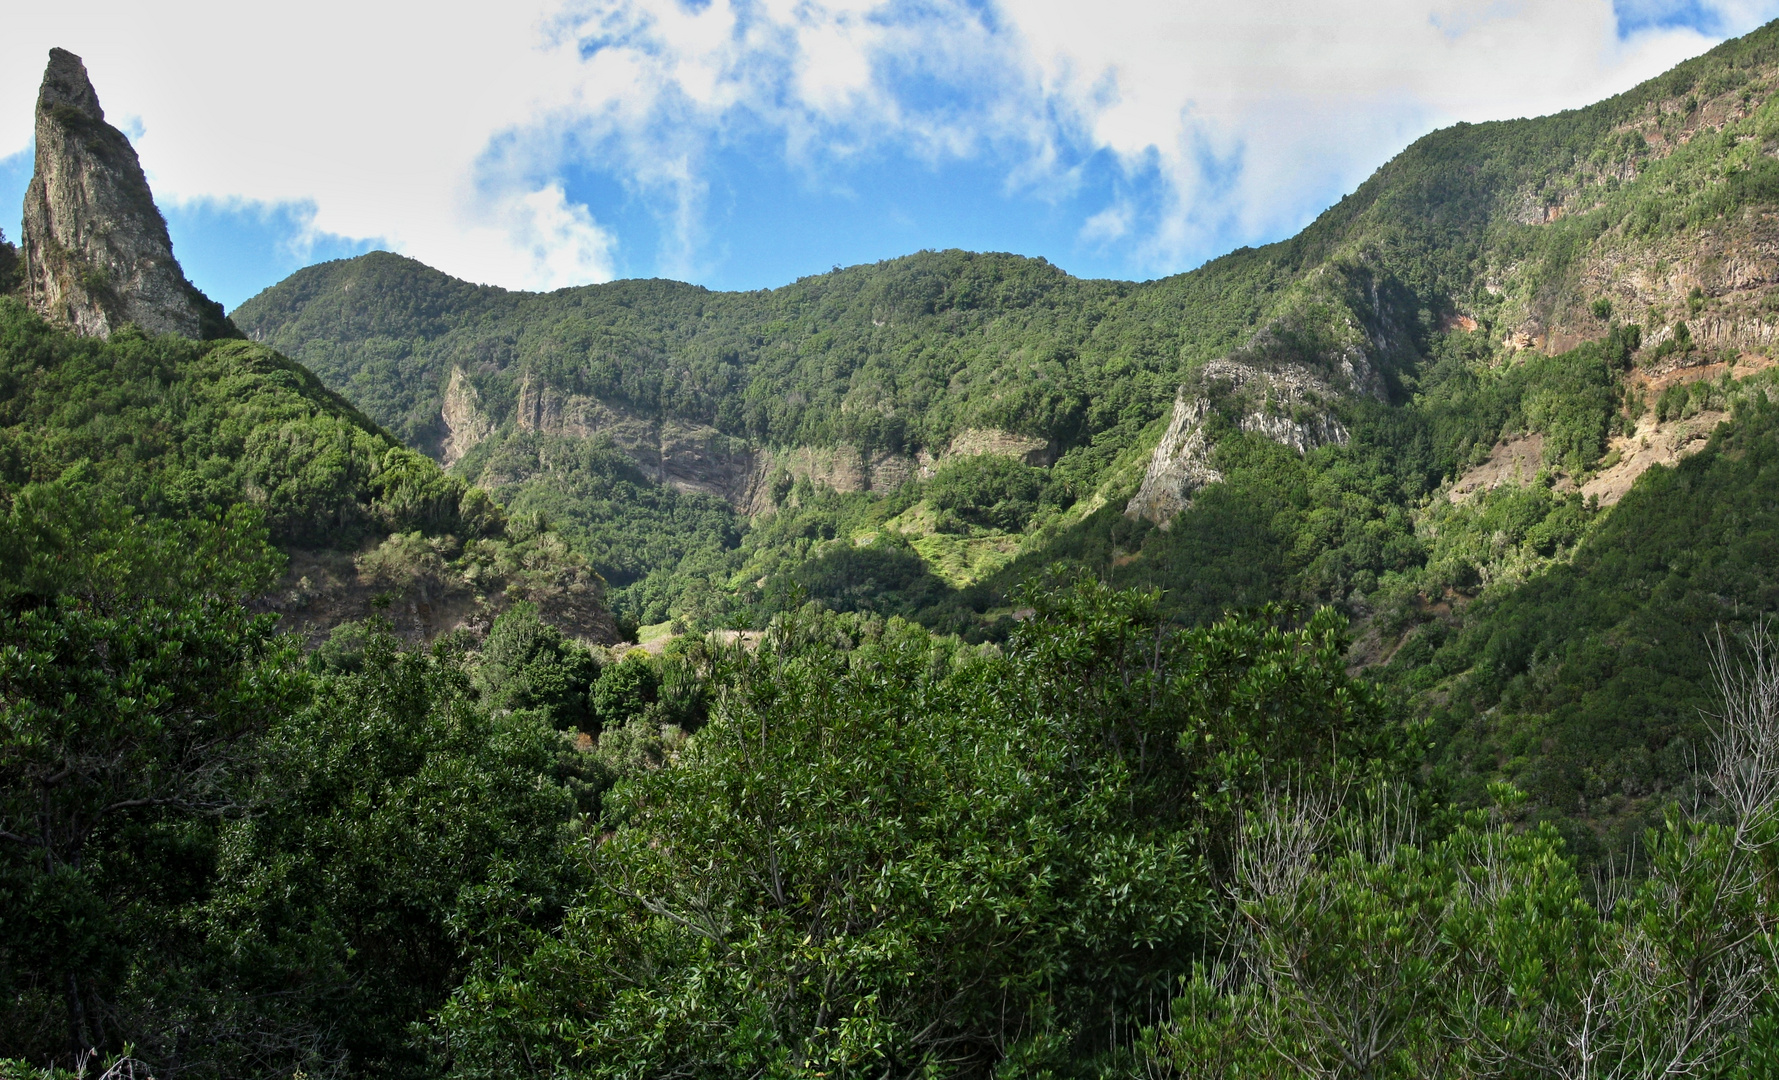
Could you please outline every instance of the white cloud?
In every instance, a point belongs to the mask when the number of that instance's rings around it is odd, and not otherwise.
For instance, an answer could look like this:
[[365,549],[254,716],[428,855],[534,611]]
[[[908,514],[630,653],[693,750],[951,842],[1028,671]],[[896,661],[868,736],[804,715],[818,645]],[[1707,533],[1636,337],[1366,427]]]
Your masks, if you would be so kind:
[[[581,66],[570,50],[544,46],[540,28],[547,4],[425,6],[362,0],[317,0],[299,6],[252,6],[208,0],[149,5],[120,0],[69,0],[9,10],[0,61],[0,154],[28,141],[32,102],[47,48],[58,45],[82,54],[112,122],[142,125],[136,144],[159,198],[173,201],[205,198],[314,203],[313,229],[349,237],[379,237],[429,263],[470,278],[510,284],[567,284],[572,279],[538,280],[536,215],[509,211],[549,181],[489,186],[474,171],[492,136],[569,101],[582,85]],[[579,257],[553,255],[540,266],[572,274],[590,269]],[[589,252],[583,228],[558,232],[571,251]]]
[[[1115,0],[1094,5],[1090,19],[1071,0],[1022,0],[1011,7],[1049,96],[1070,107],[1091,132],[1091,140],[1134,168],[1155,164],[1167,179],[1172,204],[1153,223],[1147,246],[1150,265],[1161,270],[1190,255],[1210,233],[1267,238],[1297,226],[1328,188],[1349,189],[1393,152],[1436,125],[1542,114],[1604,98],[1707,48],[1711,42],[1690,30],[1651,31],[1623,41],[1609,0],[1388,0],[1335,4],[1320,0],[1270,0],[1261,4],[1195,3],[1172,5]],[[1740,8],[1731,20],[1743,31],[1756,19]],[[1239,171],[1231,191],[1219,188]]]
[[[1138,206],[1116,192],[1079,224],[1083,243],[1130,246],[1137,265],[1159,273],[1216,253],[1207,244],[1281,236],[1421,132],[1443,123],[1545,113],[1619,91],[1711,44],[1691,29],[1653,29],[1622,38],[1609,0],[1100,0],[1008,0],[998,7],[971,0],[527,0],[499,4],[321,0],[293,7],[192,0],[147,5],[124,0],[66,0],[10,10],[0,50],[0,157],[27,143],[31,101],[45,50],[55,44],[83,54],[113,121],[141,124],[138,146],[160,197],[312,204],[314,231],[376,238],[452,274],[511,286],[552,287],[610,276],[623,251],[597,209],[571,202],[564,180],[574,168],[607,172],[664,217],[667,271],[695,277],[711,245],[705,204],[716,150],[765,135],[817,186],[855,157],[887,148],[933,160],[992,157],[1013,189],[1041,195],[1076,191],[1081,161],[1100,151],[1151,192]],[[1722,0],[1713,7],[1725,32],[1744,32],[1779,7],[1779,0]],[[1631,0],[1644,24],[1660,0]]]
[[602,281],[612,276],[612,235],[598,226],[584,206],[569,202],[558,182],[526,194],[510,197],[502,205],[505,236],[518,243],[520,253],[528,254],[528,265],[496,270],[503,279],[521,279],[534,288],[549,288],[565,281]]
[[1083,240],[1092,243],[1104,244],[1121,239],[1129,233],[1134,217],[1133,208],[1126,203],[1118,202],[1091,216],[1085,221],[1079,233]]

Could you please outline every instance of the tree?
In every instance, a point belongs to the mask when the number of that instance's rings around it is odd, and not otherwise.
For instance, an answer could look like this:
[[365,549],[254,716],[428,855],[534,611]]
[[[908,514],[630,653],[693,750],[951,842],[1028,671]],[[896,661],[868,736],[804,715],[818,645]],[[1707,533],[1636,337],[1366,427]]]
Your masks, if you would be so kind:
[[581,848],[589,883],[553,933],[533,932],[527,950],[485,956],[442,1015],[457,1076],[987,1075],[999,1066],[1040,1070],[1119,1039],[1120,1020],[1166,986],[1210,931],[1212,891],[1205,815],[1237,798],[1251,770],[1286,766],[1324,776],[1346,748],[1383,745],[1391,717],[1343,672],[1331,623],[1295,631],[1265,620],[1232,620],[1206,631],[1179,631],[1159,619],[1154,594],[1119,593],[1085,579],[1030,598],[1040,606],[1004,651],[972,649],[898,621],[809,610],[778,622],[759,651],[722,657],[712,718],[672,766],[635,773],[608,796],[607,830]]
[[267,582],[274,563],[254,515],[239,511],[212,522],[160,523],[139,521],[113,502],[83,498],[87,493],[54,486],[18,492],[0,526],[0,549],[8,553],[0,585],[0,840],[7,893],[6,966],[24,969],[25,997],[58,996],[65,1003],[67,1040],[72,1054],[118,1044],[106,977],[122,948],[109,898],[121,886],[103,848],[134,825],[159,820],[225,816],[243,810],[241,783],[252,737],[303,693],[292,647],[272,634],[270,617],[252,615],[241,600]]
[[1526,797],[1505,784],[1495,786],[1498,811],[1470,813],[1442,840],[1421,842],[1407,808],[1385,788],[1345,808],[1323,794],[1281,794],[1249,815],[1230,894],[1235,910],[1222,968],[1196,970],[1173,1003],[1171,1019],[1145,1037],[1155,1070],[1190,1076],[1647,1078],[1721,1075],[1737,1066],[1756,1074],[1771,1065],[1772,981],[1779,965],[1772,929],[1779,912],[1779,660],[1763,625],[1751,634],[1746,664],[1735,663],[1720,637],[1714,655],[1720,711],[1712,720],[1709,767],[1700,780],[1713,799],[1687,814],[1670,805],[1664,825],[1645,834],[1647,870],[1640,878],[1610,880],[1593,903],[1551,825],[1520,832],[1504,815]]
[[472,689],[466,656],[449,640],[428,649],[405,649],[386,623],[370,623],[357,669],[320,676],[309,704],[275,720],[260,740],[252,795],[257,814],[228,822],[218,835],[214,885],[202,916],[216,950],[207,988],[157,1018],[153,1041],[165,1055],[182,1029],[219,1076],[288,1075],[294,1067],[313,1075],[428,1076],[426,1046],[411,1032],[462,978],[462,946],[505,918],[546,920],[557,907],[564,870],[564,831],[574,809],[571,793],[553,777],[560,738],[538,712],[488,710]]
[[559,630],[541,621],[535,604],[520,601],[496,619],[482,648],[476,682],[487,705],[496,709],[537,709],[558,729],[597,732],[602,718],[589,708],[588,690],[601,675],[599,663],[586,648],[565,637]]

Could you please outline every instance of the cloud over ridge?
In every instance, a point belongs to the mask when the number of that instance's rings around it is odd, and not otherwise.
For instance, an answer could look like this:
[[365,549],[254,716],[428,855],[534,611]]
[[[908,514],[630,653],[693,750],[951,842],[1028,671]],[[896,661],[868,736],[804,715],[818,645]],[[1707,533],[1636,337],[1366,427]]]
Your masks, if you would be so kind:
[[[319,0],[299,10],[254,13],[214,0],[147,6],[112,0],[72,0],[23,12],[0,51],[0,159],[28,145],[30,104],[44,51],[53,43],[84,54],[109,112],[140,126],[139,148],[159,197],[168,204],[295,206],[298,235],[379,241],[461,277],[513,287],[552,288],[636,272],[721,280],[754,250],[725,228],[725,194],[744,184],[777,185],[763,197],[781,202],[895,188],[894,169],[969,169],[986,214],[981,231],[1011,249],[1037,242],[1021,221],[1048,216],[1050,233],[1093,269],[1143,277],[1185,269],[1232,246],[1283,237],[1417,136],[1442,124],[1548,113],[1615,93],[1773,15],[1779,2],[1628,0],[1278,0],[1267,5],[1119,0],[1088,6],[1054,0],[531,0],[502,6]],[[850,258],[845,221],[804,245]],[[1069,266],[1070,250],[1045,252]]]

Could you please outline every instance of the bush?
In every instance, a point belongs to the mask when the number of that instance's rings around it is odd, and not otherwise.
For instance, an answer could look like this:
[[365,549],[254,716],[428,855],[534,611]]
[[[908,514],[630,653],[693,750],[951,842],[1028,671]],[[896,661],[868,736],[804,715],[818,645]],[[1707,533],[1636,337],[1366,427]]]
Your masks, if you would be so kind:
[[1310,778],[1402,766],[1406,732],[1340,665],[1339,619],[1321,617],[1299,632],[1256,618],[1183,633],[1161,622],[1154,596],[1082,582],[1023,598],[1035,611],[1002,650],[972,650],[899,621],[810,611],[780,621],[756,654],[727,653],[718,678],[729,690],[673,768],[640,769],[611,792],[610,834],[583,848],[592,880],[554,932],[533,934],[523,956],[489,953],[440,1020],[457,1076],[491,1077],[538,1069],[559,1076],[988,1075],[1000,1060],[1047,1068],[1106,1044],[1131,1003],[1166,993],[1209,929],[1221,832],[1273,768]]
[[657,701],[660,684],[659,673],[647,657],[630,655],[602,670],[588,692],[591,709],[601,728],[616,728],[644,715],[647,709]]
[[597,732],[600,720],[596,711],[589,708],[588,692],[601,674],[598,662],[585,647],[565,638],[559,630],[541,621],[535,604],[520,602],[496,619],[481,650],[475,681],[488,707],[507,710],[537,710],[557,729]]
[[909,616],[939,601],[950,591],[914,550],[892,538],[883,538],[862,547],[846,542],[831,547],[796,568],[791,577],[807,598],[838,612],[862,611]]

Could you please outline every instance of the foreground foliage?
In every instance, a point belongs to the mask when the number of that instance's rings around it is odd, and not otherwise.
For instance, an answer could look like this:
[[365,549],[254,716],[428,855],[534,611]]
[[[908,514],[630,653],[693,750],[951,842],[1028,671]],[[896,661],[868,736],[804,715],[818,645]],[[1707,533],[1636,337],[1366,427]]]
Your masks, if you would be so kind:
[[1158,596],[1065,574],[1023,594],[1028,612],[1002,646],[973,646],[896,618],[808,609],[780,619],[755,650],[709,646],[663,658],[602,656],[562,637],[523,605],[504,615],[477,652],[458,638],[407,648],[377,621],[347,628],[306,658],[242,605],[280,561],[252,512],[171,524],[49,486],[15,492],[0,527],[0,955],[0,1050],[9,1076],[118,1060],[165,1077],[684,1076],[1753,1076],[1770,1067],[1779,827],[1779,666],[1761,638],[1749,660],[1718,647],[1719,686],[1695,803],[1669,806],[1632,876],[1587,880],[1552,827],[1518,825],[1524,795],[1498,784],[1495,809],[1454,815],[1425,784],[1426,729],[1344,669],[1343,619],[1327,609],[1298,624],[1274,608],[1193,628],[1169,620]]
[[1319,780],[1400,760],[1408,733],[1340,669],[1338,624],[1323,617],[1299,632],[1249,619],[1183,632],[1158,620],[1155,597],[1084,582],[1044,595],[1003,653],[961,647],[902,622],[810,612],[780,623],[757,653],[725,658],[716,712],[674,767],[636,775],[615,789],[608,835],[584,839],[576,856],[588,883],[554,932],[502,934],[440,1021],[459,1075],[978,1075],[1009,1061],[1062,1066],[1115,1031],[1122,1015],[1164,998],[1181,967],[1214,934],[1218,839],[1272,768]]
[[452,924],[468,890],[506,874],[543,896],[573,799],[564,785],[538,783],[553,767],[559,737],[532,716],[497,717],[479,706],[459,652],[404,652],[387,632],[372,626],[354,672],[308,668],[293,643],[243,606],[281,562],[252,513],[175,524],[139,519],[116,501],[87,507],[67,489],[37,487],[16,494],[0,527],[0,678],[0,1046],[8,1054],[72,1064],[76,1051],[133,1049],[166,1075],[232,1076],[352,1070],[395,1075],[420,1067],[405,1035],[461,976]]
[[1705,812],[1688,815],[1674,805],[1645,838],[1646,865],[1639,874],[1590,890],[1552,827],[1516,830],[1501,819],[1524,794],[1499,784],[1496,810],[1469,812],[1443,839],[1418,838],[1414,816],[1388,788],[1342,808],[1309,790],[1274,802],[1250,818],[1230,893],[1238,916],[1218,964],[1199,967],[1171,1004],[1169,1021],[1145,1033],[1145,1047],[1167,1075],[1218,1077],[1765,1076],[1774,1068],[1779,944],[1773,934],[1779,866],[1779,668],[1764,628],[1755,632],[1746,668],[1735,663],[1720,642],[1716,656],[1721,711],[1712,726]]
[[[1649,245],[1734,227],[1779,197],[1779,122],[1751,74],[1776,58],[1770,29],[1601,106],[1540,121],[1437,132],[1293,240],[1151,285],[1075,281],[1042,261],[941,251],[744,295],[645,281],[529,298],[458,284],[386,255],[306,272],[257,308],[380,419],[422,444],[434,440],[445,371],[459,372],[498,429],[460,468],[510,485],[510,516],[257,343],[60,335],[0,297],[0,1076],[327,1077],[1162,1077],[1749,1077],[1773,1073],[1779,829],[1779,668],[1769,643],[1779,422],[1767,375],[1627,393],[1629,365],[1709,361],[1679,312],[1588,306],[1597,340],[1549,357],[1495,343],[1530,312],[1559,313],[1589,244]],[[838,492],[782,468],[764,477],[772,512],[744,525],[724,503],[664,486],[611,442],[528,430],[516,414],[543,393],[594,395],[643,425],[710,425],[719,440],[913,454],[991,427],[1032,458],[956,456],[893,492]],[[1120,512],[1180,380],[1230,352],[1327,371],[1342,356],[1374,363],[1379,395],[1334,406],[1349,441],[1300,452],[1244,429],[1232,399],[1212,402],[1215,483],[1162,530]],[[258,610],[285,562],[324,547],[373,587],[431,604],[505,585],[498,619],[416,648],[382,615],[344,623],[307,655]],[[1606,514],[1569,489],[1633,423],[1731,412],[1703,454],[1649,476]],[[685,633],[660,656],[606,651],[561,630],[561,596],[598,597],[570,543],[622,581],[627,613],[685,631],[749,625],[764,639]],[[1446,502],[1443,486],[1519,434],[1543,440],[1535,482]],[[1346,665],[1390,656],[1384,675],[1432,716],[1428,725]],[[1697,289],[1683,304],[1695,328],[1735,314]],[[1728,109],[1721,132],[1693,126],[1698,94]],[[1746,660],[1705,633],[1751,626]],[[1667,156],[1624,125],[1649,110]],[[1016,590],[1060,554],[1076,567]],[[1370,632],[1358,655],[1343,636],[1355,616]]]

